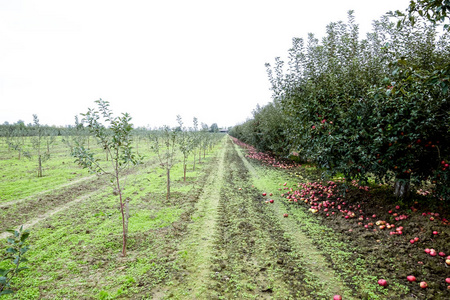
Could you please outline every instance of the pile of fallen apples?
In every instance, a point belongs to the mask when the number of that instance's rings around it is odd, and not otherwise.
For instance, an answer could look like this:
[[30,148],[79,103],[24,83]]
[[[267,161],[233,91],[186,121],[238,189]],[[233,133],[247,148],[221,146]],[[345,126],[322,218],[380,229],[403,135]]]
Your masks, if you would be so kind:
[[[297,189],[286,187],[287,183],[280,183],[280,196],[288,202],[310,206],[308,210],[312,213],[322,214],[326,217],[341,217],[345,219],[357,219],[358,225],[372,231],[378,231],[389,230],[389,236],[402,236],[405,229],[403,226],[398,226],[392,222],[388,222],[379,218],[376,214],[368,215],[364,212],[364,201],[353,205],[346,202],[343,195],[338,186],[340,181],[329,181],[325,183],[321,182],[298,183]],[[411,216],[405,213],[401,213],[401,208],[398,204],[394,209],[387,211],[397,223],[407,219]],[[444,258],[446,256],[445,252],[427,248],[424,252],[433,257],[435,256]],[[440,217],[438,213],[430,212],[421,214],[431,221],[437,220]],[[369,186],[359,186],[354,180],[351,184],[361,190],[369,191]],[[388,283],[386,279],[378,279],[379,286],[387,287]],[[416,282],[416,276],[410,275],[405,279],[409,282]],[[420,288],[426,289],[429,285],[423,280],[419,282]],[[419,242],[419,237],[414,237],[409,240],[409,244],[414,244]],[[445,264],[450,268],[450,255],[445,258]],[[448,285],[447,289],[450,290],[450,278],[446,278],[445,281]],[[439,231],[432,231],[433,236],[438,237]],[[443,224],[449,224],[446,219],[440,218]],[[267,203],[274,203],[273,198],[265,201]],[[341,295],[337,295],[332,299],[342,299]],[[283,217],[289,217],[285,213]],[[263,193],[264,197],[268,193]],[[418,211],[413,209],[412,212]],[[270,196],[274,195],[270,192]]]

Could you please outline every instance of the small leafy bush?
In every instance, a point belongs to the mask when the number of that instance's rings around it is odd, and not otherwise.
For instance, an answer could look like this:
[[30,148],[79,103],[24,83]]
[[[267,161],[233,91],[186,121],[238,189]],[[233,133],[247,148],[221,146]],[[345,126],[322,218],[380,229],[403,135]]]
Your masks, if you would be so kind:
[[6,250],[6,254],[3,260],[9,260],[12,262],[9,265],[12,267],[6,269],[0,268],[0,296],[14,293],[11,286],[12,279],[21,271],[28,268],[26,267],[19,267],[20,264],[28,260],[24,257],[25,253],[29,250],[29,246],[25,246],[25,242],[29,235],[29,230],[23,230],[23,226],[18,230],[8,230],[8,232],[12,232],[13,236],[7,238],[7,244],[10,244]]

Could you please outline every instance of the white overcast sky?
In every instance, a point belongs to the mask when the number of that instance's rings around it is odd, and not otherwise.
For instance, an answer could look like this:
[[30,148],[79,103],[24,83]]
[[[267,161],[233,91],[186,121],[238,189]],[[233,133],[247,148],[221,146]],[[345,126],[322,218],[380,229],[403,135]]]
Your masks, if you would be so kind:
[[405,10],[410,0],[270,0],[204,0],[117,1],[111,0],[0,0],[0,123],[24,120],[26,124],[32,122],[32,114],[37,114],[42,125],[73,125],[75,115],[86,111],[99,98],[109,101],[115,114],[126,112],[130,113],[136,126],[148,126],[175,125],[177,113],[183,117],[185,125],[192,126],[192,119],[195,115],[200,121],[209,125],[216,123],[221,127],[234,125],[248,119],[257,104],[263,105],[272,100],[264,64],[273,62],[276,56],[286,57],[293,37],[306,37],[309,32],[323,37],[327,23],[347,20],[347,10],[354,10],[362,39],[372,28],[371,22],[390,10]]

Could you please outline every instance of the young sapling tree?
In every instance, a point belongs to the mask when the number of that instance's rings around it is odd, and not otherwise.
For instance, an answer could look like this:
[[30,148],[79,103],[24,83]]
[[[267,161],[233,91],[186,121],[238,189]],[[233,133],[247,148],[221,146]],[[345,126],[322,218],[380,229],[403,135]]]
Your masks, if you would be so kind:
[[[126,249],[128,232],[129,206],[129,199],[124,199],[123,191],[122,176],[123,171],[131,165],[135,165],[141,162],[141,158],[133,153],[132,144],[132,132],[133,126],[130,122],[131,118],[128,113],[124,113],[120,116],[114,117],[112,112],[109,107],[109,102],[101,99],[95,101],[98,106],[98,111],[90,108],[87,113],[81,115],[84,117],[82,122],[86,123],[91,134],[94,136],[110,158],[111,168],[107,168],[100,164],[100,160],[94,157],[94,153],[83,146],[75,146],[71,154],[76,158],[76,162],[91,172],[99,174],[106,174],[110,176],[114,187],[114,194],[119,197],[122,220],[123,238],[122,255],[126,257]],[[103,125],[104,121],[108,126]]]
[[199,138],[198,125],[198,120],[195,116],[193,120],[193,125],[194,125],[193,129],[191,132],[192,148],[193,156],[193,169],[195,172],[196,154],[196,148],[199,144],[200,140]]
[[168,200],[170,196],[170,171],[173,166],[175,162],[176,145],[177,135],[177,131],[165,126],[153,135],[154,142],[153,149],[157,155],[160,162],[161,166],[165,169],[167,178],[167,190],[166,199]]
[[21,157],[22,152],[23,154],[25,144],[25,140],[27,135],[27,129],[25,125],[22,120],[22,122],[18,122],[13,126],[10,127],[10,130],[8,140],[8,145],[9,149],[14,149],[12,150],[18,151],[18,158],[20,161]]
[[[82,122],[80,122],[78,116],[75,116],[75,126],[70,128],[70,129],[67,135],[63,138],[63,142],[69,147],[71,154],[73,151],[74,147],[80,147],[85,145],[87,140],[86,128],[84,126]],[[89,150],[89,145],[87,147]]]
[[20,264],[28,261],[24,257],[25,253],[29,250],[29,246],[25,246],[25,242],[29,235],[29,230],[24,230],[22,225],[19,230],[7,230],[13,234],[13,235],[7,238],[7,244],[9,244],[6,250],[6,255],[4,256],[4,260],[11,260],[13,266],[9,268],[0,268],[0,295],[13,294],[14,292],[11,286],[12,279],[21,271],[28,268],[26,267],[19,267]]
[[45,151],[41,149],[43,142],[45,134],[45,128],[40,125],[38,117],[36,114],[33,114],[33,124],[31,132],[31,139],[33,152],[27,151],[22,152],[27,158],[32,159],[32,157],[37,156],[38,161],[37,176],[42,178],[43,172],[42,163],[50,158],[50,153]]
[[184,182],[186,181],[187,161],[188,157],[190,153],[193,149],[193,146],[192,135],[189,134],[183,126],[183,122],[181,117],[179,114],[177,117],[177,121],[179,125],[180,130],[179,134],[178,141],[179,148],[183,155],[183,164]]

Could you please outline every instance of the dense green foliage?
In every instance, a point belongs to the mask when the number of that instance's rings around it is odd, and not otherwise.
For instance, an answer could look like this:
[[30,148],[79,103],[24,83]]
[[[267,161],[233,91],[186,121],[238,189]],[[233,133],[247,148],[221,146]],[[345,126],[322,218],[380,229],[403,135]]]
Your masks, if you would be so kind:
[[315,163],[330,175],[341,173],[348,179],[365,179],[374,174],[379,181],[389,181],[394,178],[408,187],[410,181],[417,183],[428,181],[436,184],[435,189],[439,198],[450,199],[449,182],[450,104],[449,100],[450,64],[450,32],[439,35],[434,24],[413,24],[405,22],[400,29],[387,15],[374,22],[374,30],[361,40],[352,12],[346,25],[343,21],[327,25],[327,33],[321,42],[311,33],[306,43],[300,38],[293,38],[293,46],[289,51],[289,59],[287,69],[280,58],[276,58],[274,67],[266,64],[273,92],[273,102],[254,111],[254,118],[233,128],[230,134],[262,150],[285,156],[297,151],[303,160]]
[[450,31],[450,25],[448,22],[450,19],[450,0],[411,0],[406,14],[397,10],[394,14],[403,18],[399,20],[398,25],[400,27],[407,20],[413,24],[422,19],[429,21],[435,24],[443,23],[444,29]]

